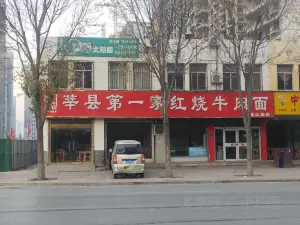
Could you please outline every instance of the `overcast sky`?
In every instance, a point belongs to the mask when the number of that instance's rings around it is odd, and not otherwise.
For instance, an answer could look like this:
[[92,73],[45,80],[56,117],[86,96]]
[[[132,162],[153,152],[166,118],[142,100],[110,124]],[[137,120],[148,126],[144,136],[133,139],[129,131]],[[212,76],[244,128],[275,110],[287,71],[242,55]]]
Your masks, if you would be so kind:
[[[86,30],[86,35],[84,36],[101,37],[102,32],[101,31],[101,27],[100,25],[104,23],[106,24],[106,37],[109,37],[109,35],[113,34],[114,31],[113,20],[108,9],[103,9],[98,12],[101,16],[99,17],[99,21],[95,24],[96,26],[87,27]],[[66,14],[54,24],[50,32],[50,36],[60,36],[64,34],[65,28],[65,22],[66,18],[71,17],[72,13],[69,12]],[[17,99],[17,106],[16,119],[19,120],[24,120],[24,102],[23,97],[19,95]],[[22,91],[19,84],[19,81],[15,81],[14,86],[14,95],[15,97],[18,93],[22,93]],[[14,65],[15,69],[20,68],[19,63],[17,59],[14,60]],[[14,58],[17,58],[17,54],[15,52],[14,54]]]

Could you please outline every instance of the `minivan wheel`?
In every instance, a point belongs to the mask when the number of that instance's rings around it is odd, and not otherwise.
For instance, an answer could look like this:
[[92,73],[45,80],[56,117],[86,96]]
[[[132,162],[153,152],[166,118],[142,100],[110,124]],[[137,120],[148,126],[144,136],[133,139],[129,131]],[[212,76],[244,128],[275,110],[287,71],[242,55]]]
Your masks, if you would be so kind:
[[116,179],[118,178],[118,175],[117,174],[113,174],[113,178]]

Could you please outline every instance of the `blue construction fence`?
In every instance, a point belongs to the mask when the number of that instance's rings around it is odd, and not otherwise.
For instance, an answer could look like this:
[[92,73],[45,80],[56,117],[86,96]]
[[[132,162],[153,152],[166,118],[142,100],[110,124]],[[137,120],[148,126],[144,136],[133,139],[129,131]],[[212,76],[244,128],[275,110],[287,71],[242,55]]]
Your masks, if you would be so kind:
[[0,172],[17,170],[23,168],[36,164],[37,160],[37,145],[35,140],[17,140],[11,141],[8,139],[0,139]]

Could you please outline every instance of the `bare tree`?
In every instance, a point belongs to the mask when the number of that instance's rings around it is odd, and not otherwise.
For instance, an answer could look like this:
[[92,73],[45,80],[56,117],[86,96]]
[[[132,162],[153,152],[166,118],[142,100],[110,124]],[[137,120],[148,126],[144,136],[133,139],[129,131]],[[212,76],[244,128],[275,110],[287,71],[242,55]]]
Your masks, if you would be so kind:
[[[23,91],[31,100],[32,110],[36,118],[37,140],[37,179],[40,180],[46,179],[44,161],[43,128],[48,110],[51,108],[55,95],[61,86],[70,71],[63,56],[58,56],[56,42],[52,42],[50,37],[50,32],[56,22],[62,19],[69,12],[70,24],[66,24],[65,33],[66,38],[70,38],[82,32],[87,22],[87,17],[93,3],[92,0],[78,1],[80,0],[10,0],[0,6],[1,11],[5,16],[5,31],[8,38],[8,42],[18,55],[21,66],[20,74],[19,78],[21,82]],[[54,58],[56,63],[53,63]]]
[[[210,4],[212,11],[212,17],[211,21],[212,31],[212,39],[219,48],[219,57],[223,64],[233,64],[237,79],[237,89],[239,93],[239,102],[243,117],[243,122],[246,130],[247,150],[247,176],[253,176],[252,155],[252,135],[251,131],[252,95],[254,88],[255,72],[258,70],[272,58],[277,56],[268,55],[267,50],[268,44],[273,40],[279,38],[284,29],[278,25],[280,20],[286,11],[288,4],[288,0],[253,1],[255,0],[242,0],[238,1],[234,0],[210,0]],[[244,99],[241,83],[242,78],[244,78],[245,84],[246,99]],[[283,53],[282,51],[279,55]]]
[[[194,1],[186,0],[112,0],[107,4],[127,23],[123,31],[122,35],[133,37],[139,40],[141,54],[139,60],[148,63],[151,72],[156,77],[160,84],[161,96],[151,100],[151,102],[161,108],[163,121],[165,156],[165,167],[166,177],[173,177],[171,163],[170,144],[169,121],[168,111],[171,101],[175,81],[179,76],[184,74],[184,68],[204,47],[206,42],[195,39],[194,29],[195,27],[195,8]],[[172,72],[167,78],[166,74],[168,67]]]

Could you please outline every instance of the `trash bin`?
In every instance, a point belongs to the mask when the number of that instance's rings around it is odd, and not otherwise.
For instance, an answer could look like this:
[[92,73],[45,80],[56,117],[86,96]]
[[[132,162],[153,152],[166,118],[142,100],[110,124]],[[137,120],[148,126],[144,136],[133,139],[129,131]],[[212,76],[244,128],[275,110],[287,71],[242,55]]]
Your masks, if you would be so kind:
[[284,168],[284,154],[285,156],[284,152],[285,154],[284,150],[282,151],[280,151],[279,164],[279,168]]
[[292,148],[273,148],[272,150],[273,154],[274,164],[275,167],[284,168],[289,168],[293,166],[292,163],[293,153],[291,149]]

